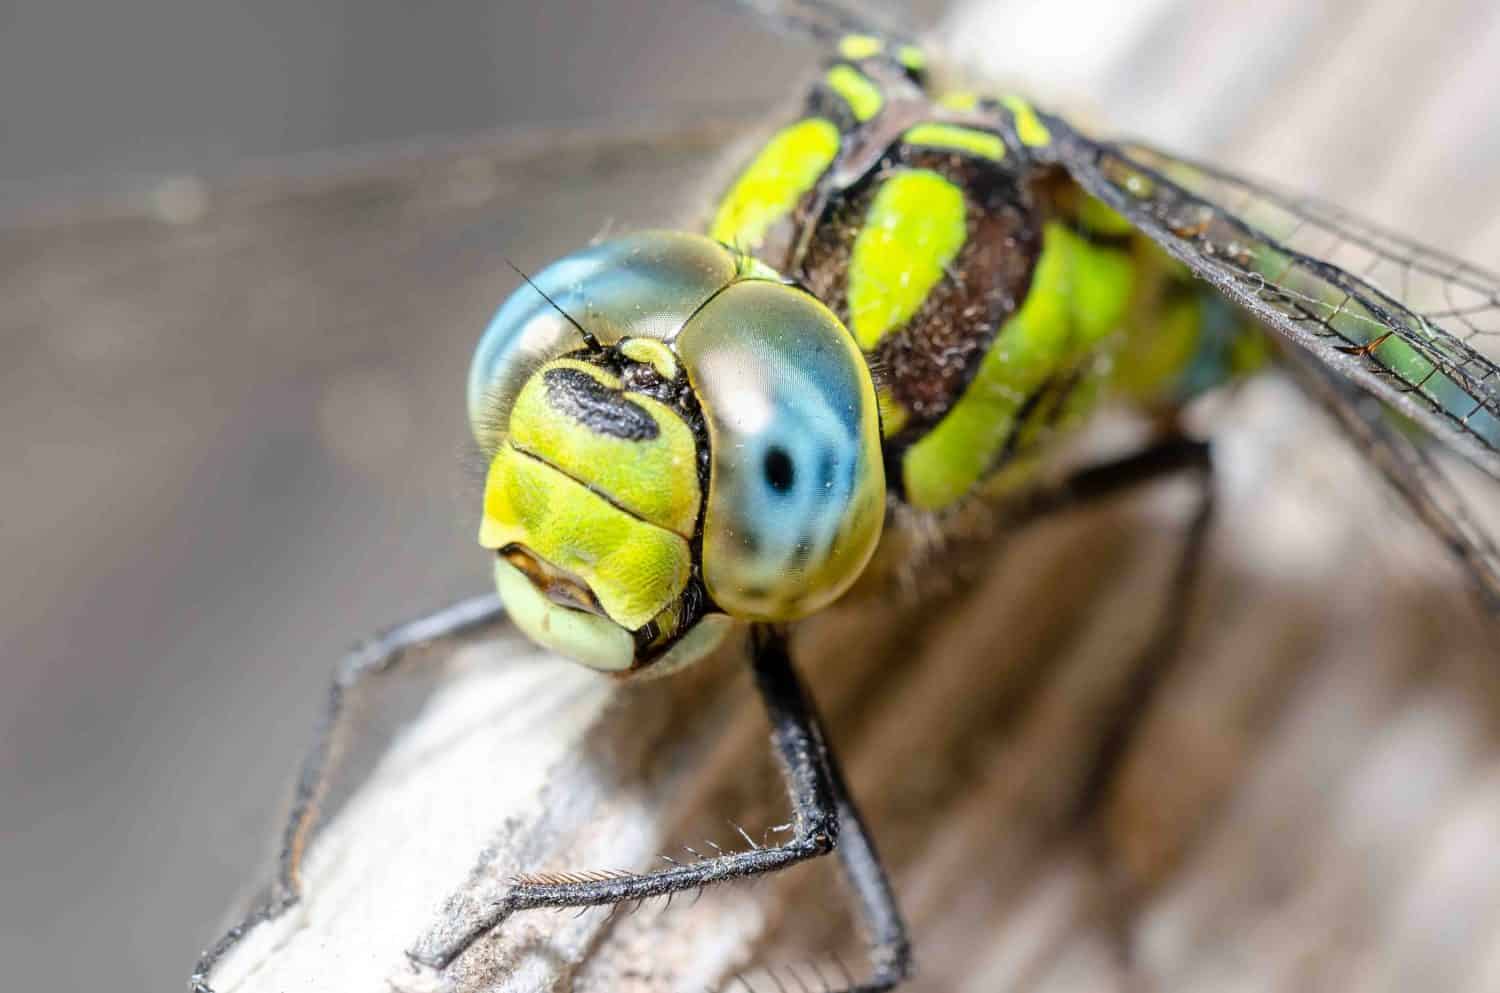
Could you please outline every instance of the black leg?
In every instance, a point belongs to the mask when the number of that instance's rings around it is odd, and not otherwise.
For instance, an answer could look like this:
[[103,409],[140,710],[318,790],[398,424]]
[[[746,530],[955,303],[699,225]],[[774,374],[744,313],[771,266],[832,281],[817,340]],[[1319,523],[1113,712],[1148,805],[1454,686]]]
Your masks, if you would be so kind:
[[998,525],[1007,532],[1067,510],[1087,506],[1173,476],[1190,473],[1200,487],[1200,498],[1172,577],[1168,603],[1142,655],[1105,717],[1071,820],[1077,825],[1085,821],[1097,808],[1114,779],[1154,691],[1167,678],[1179,656],[1178,648],[1189,612],[1188,603],[1200,571],[1215,506],[1211,445],[1173,432],[1124,457],[1081,468],[1057,483],[1042,487],[1000,512]]
[[1099,808],[1118,773],[1155,691],[1165,682],[1181,657],[1180,646],[1190,612],[1190,600],[1200,575],[1216,504],[1212,475],[1211,451],[1206,443],[1176,437],[1130,459],[1089,470],[1091,482],[1082,492],[1103,492],[1106,481],[1134,485],[1154,476],[1141,476],[1143,466],[1150,465],[1158,472],[1192,472],[1201,489],[1199,502],[1189,526],[1171,580],[1166,606],[1139,661],[1133,666],[1124,687],[1106,715],[1084,783],[1075,805],[1075,820],[1082,821]]
[[1004,521],[1007,526],[1018,526],[1054,513],[1100,501],[1166,477],[1189,471],[1199,473],[1206,481],[1212,472],[1211,448],[1208,443],[1176,434],[1172,434],[1153,442],[1141,450],[1115,460],[1082,468],[1055,485],[1044,487],[1020,503]]
[[[1014,509],[1004,522],[1015,527],[1070,508],[1091,504],[1175,475],[1190,473],[1200,488],[1200,496],[1172,574],[1166,605],[1141,655],[1100,721],[1080,786],[1064,816],[1064,825],[1089,837],[1093,854],[1102,861],[1107,858],[1097,816],[1118,776],[1154,695],[1181,661],[1181,643],[1190,611],[1191,596],[1201,573],[1216,504],[1211,449],[1207,443],[1172,434],[1127,457],[1082,469],[1058,484],[1039,492]],[[1130,913],[1133,902],[1128,881],[1106,875],[1109,886],[1099,911],[1120,962],[1128,969],[1132,960]]]
[[851,987],[847,993],[872,993],[891,989],[910,972],[909,944],[888,880],[825,739],[817,714],[793,667],[782,631],[758,625],[751,634],[752,667],[766,709],[793,813],[791,838],[783,844],[757,847],[643,874],[589,873],[540,874],[519,877],[497,907],[465,935],[430,958],[419,959],[431,968],[445,968],[476,940],[501,924],[514,912],[530,909],[618,905],[774,871],[830,852],[838,844],[871,939],[873,975],[870,983]]
[[[812,702],[798,680],[783,635],[768,628],[757,631],[756,660],[757,679],[768,701],[772,692],[799,696],[800,712],[806,715],[807,726],[803,731],[821,755],[835,803],[838,823],[838,853],[857,902],[870,946],[872,974],[869,984],[853,987],[850,993],[868,993],[892,989],[911,974],[912,964],[909,938],[892,888],[870,834],[848,788],[836,753],[825,739],[822,723]],[[773,682],[782,688],[772,690]]]
[[344,659],[336,672],[312,746],[304,760],[289,818],[284,830],[276,880],[267,898],[202,954],[188,983],[193,993],[212,993],[207,978],[219,959],[256,925],[279,916],[300,900],[300,865],[307,840],[318,819],[319,806],[334,768],[337,746],[342,735],[347,698],[354,689],[368,677],[394,669],[409,649],[444,639],[466,635],[495,623],[504,615],[498,596],[487,594],[459,602],[413,622],[398,626],[355,648]]

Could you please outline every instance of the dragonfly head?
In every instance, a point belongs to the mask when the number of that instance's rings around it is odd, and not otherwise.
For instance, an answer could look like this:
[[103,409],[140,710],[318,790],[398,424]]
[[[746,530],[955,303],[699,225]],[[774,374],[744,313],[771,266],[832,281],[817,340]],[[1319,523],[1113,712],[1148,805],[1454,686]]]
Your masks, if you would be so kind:
[[707,655],[739,621],[789,621],[814,612],[840,596],[864,570],[882,531],[885,492],[875,394],[865,361],[847,330],[823,304],[759,264],[703,237],[648,231],[597,245],[555,263],[521,286],[499,309],[477,348],[469,380],[469,413],[476,439],[490,457],[479,542],[496,553],[496,584],[515,622],[536,642],[593,667],[616,672],[668,671]]

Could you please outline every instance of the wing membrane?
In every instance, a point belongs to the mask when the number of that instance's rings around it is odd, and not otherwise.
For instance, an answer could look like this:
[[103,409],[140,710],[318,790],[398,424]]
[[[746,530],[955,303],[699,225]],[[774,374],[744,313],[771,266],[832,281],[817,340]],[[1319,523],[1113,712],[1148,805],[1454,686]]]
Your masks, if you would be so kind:
[[1291,356],[1287,366],[1304,391],[1325,410],[1366,459],[1381,473],[1416,516],[1443,541],[1464,568],[1481,600],[1492,610],[1500,612],[1500,550],[1474,516],[1451,481],[1416,444],[1387,417],[1378,402],[1309,357]]
[[1110,205],[1184,264],[1254,314],[1264,324],[1307,349],[1324,364],[1410,416],[1496,479],[1500,472],[1500,277],[1370,224],[1333,205],[1284,192],[1137,144],[1111,144],[1089,138],[1050,117],[1058,160],[1081,186]]

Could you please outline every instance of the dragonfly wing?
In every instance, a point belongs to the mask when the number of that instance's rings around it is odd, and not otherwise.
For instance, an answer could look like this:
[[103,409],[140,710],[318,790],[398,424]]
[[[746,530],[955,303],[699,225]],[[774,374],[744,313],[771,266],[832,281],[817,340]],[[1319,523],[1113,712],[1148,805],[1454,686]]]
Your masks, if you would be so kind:
[[1270,328],[1300,346],[1327,367],[1408,416],[1494,477],[1500,476],[1500,277],[1384,230],[1326,202],[1300,197],[1141,145],[1101,142],[1078,132],[1059,119],[1047,117],[1055,158],[1083,188],[1113,208],[1147,236]]
[[1325,410],[1370,464],[1377,468],[1416,516],[1453,552],[1483,600],[1500,612],[1500,549],[1476,520],[1452,482],[1417,444],[1388,417],[1381,403],[1306,354],[1288,355],[1287,369],[1303,390]]

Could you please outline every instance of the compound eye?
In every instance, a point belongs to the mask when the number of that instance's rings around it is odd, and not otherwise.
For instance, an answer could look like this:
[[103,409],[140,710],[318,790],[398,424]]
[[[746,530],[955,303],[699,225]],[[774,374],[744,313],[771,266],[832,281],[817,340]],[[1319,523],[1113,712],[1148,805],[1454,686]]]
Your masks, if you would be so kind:
[[884,518],[884,481],[874,389],[864,359],[847,330],[825,306],[799,288],[769,281],[745,280],[722,291],[685,326],[676,343],[701,404],[708,427],[711,453],[710,485],[703,526],[702,572],[709,594],[725,611],[747,620],[792,620],[816,611],[842,594],[864,568],[879,538]]
[[499,309],[475,349],[468,381],[468,405],[471,428],[482,450],[492,453],[504,439],[512,406],[525,383],[544,363],[585,346],[585,340],[568,318],[579,321],[601,344],[609,345],[629,336],[661,340],[676,332],[694,311],[735,277],[737,261],[729,251],[706,238],[677,232],[645,231],[595,245],[553,263],[517,288]]

